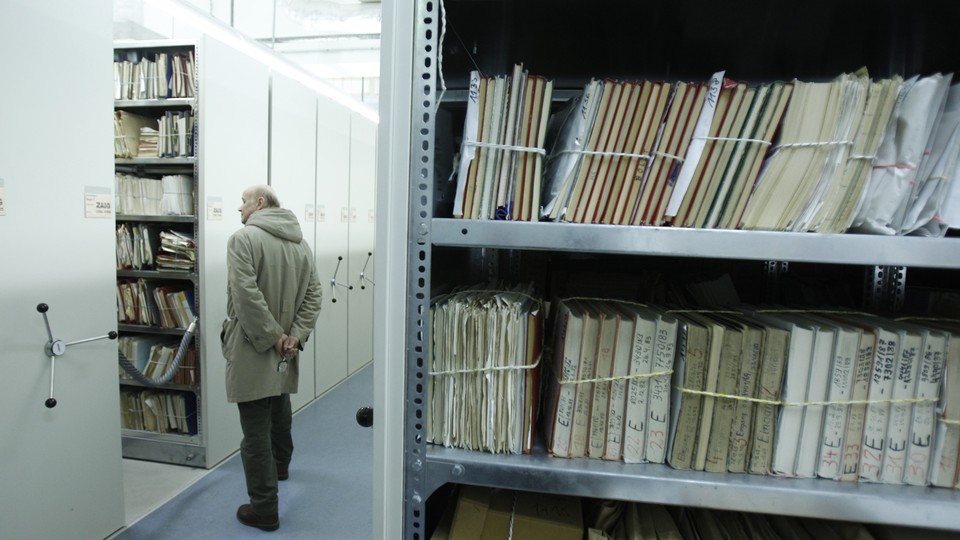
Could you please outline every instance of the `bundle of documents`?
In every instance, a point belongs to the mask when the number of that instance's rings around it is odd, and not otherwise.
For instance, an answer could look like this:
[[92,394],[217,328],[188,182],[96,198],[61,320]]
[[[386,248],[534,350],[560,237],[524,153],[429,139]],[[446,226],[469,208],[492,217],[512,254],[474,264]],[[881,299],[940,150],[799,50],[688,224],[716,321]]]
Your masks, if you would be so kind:
[[195,95],[195,81],[193,52],[179,53],[150,53],[144,54],[137,51],[117,51],[114,57],[114,100],[138,100],[172,98],[189,98]]
[[151,280],[139,279],[135,280],[117,280],[117,291],[118,322],[126,324],[186,329],[196,316],[193,306],[193,289],[176,286],[159,284]]
[[516,65],[511,76],[484,77],[474,70],[471,76],[464,132],[457,175],[457,185],[453,213],[454,217],[470,219],[484,219],[537,221],[539,211],[545,140],[552,96],[553,83],[540,76],[530,75],[520,65]]
[[678,313],[678,339],[668,461],[673,468],[725,472],[744,472],[785,476],[899,484],[956,486],[959,430],[935,420],[957,415],[941,392],[944,374],[960,368],[960,347],[955,340],[958,328],[938,321],[898,321],[867,315],[768,310],[737,315],[729,313]]
[[114,112],[115,158],[126,158],[189,157],[194,155],[195,124],[193,114],[191,110],[167,111],[158,118],[148,117],[122,110]]
[[[171,111],[167,110],[159,119],[159,129],[155,157],[189,157],[194,155],[194,119],[192,111]],[[141,153],[141,156],[149,155]]]
[[158,433],[176,433],[186,435],[194,435],[198,433],[197,427],[196,396],[188,392],[151,390],[128,388],[121,388],[120,397],[121,428]]
[[114,100],[134,100],[155,99],[167,97],[167,65],[165,61],[157,62],[155,55],[142,55],[136,51],[115,52],[114,71]]
[[193,181],[193,176],[184,174],[174,174],[161,177],[162,191],[162,196],[160,208],[161,215],[193,215],[195,203]]
[[193,270],[196,263],[196,246],[191,234],[173,230],[160,231],[160,247],[156,257],[157,269],[184,272],[189,272]]
[[155,326],[161,323],[160,313],[153,294],[153,286],[143,279],[137,280],[118,280],[117,287],[118,322],[126,324],[149,326]]
[[724,79],[713,108],[708,100],[680,172],[666,212],[666,219],[674,226],[705,228],[735,228],[738,224],[765,155],[776,131],[793,90],[792,83],[777,82],[754,85]]
[[[156,379],[163,375],[176,355],[180,344],[166,336],[123,336],[118,339],[118,350],[142,373],[149,378]],[[199,379],[196,361],[196,351],[192,348],[187,350],[177,371],[169,382],[171,384],[196,385]],[[131,376],[121,367],[119,371],[120,378],[126,380],[132,380]]]
[[[784,115],[781,135],[771,153],[739,223],[743,229],[802,231],[815,229],[825,217],[820,216],[814,224],[814,214],[818,213],[823,205],[839,205],[840,201],[824,201],[824,194],[831,193],[835,197],[843,196],[845,190],[838,186],[852,160],[872,160],[869,155],[853,155],[851,151],[865,114],[869,79],[865,74],[844,74],[829,82],[821,83],[793,82],[793,96]],[[885,110],[872,112],[887,116],[894,102],[887,100]]]
[[555,321],[552,367],[549,377],[545,416],[548,453],[558,457],[587,457],[611,460],[622,460],[628,463],[648,462],[663,463],[665,455],[670,407],[670,373],[673,368],[676,346],[677,320],[660,309],[622,302],[595,300],[562,300],[558,303]]
[[775,409],[772,405],[756,403],[747,399],[775,399],[779,397],[784,337],[771,331],[751,318],[728,312],[707,313],[681,312],[676,315],[678,322],[677,354],[673,378],[674,390],[671,414],[671,433],[667,460],[673,468],[725,472],[764,472],[769,462],[770,445],[775,429]]
[[946,232],[945,224],[956,226],[958,221],[945,221],[940,215],[951,184],[955,184],[957,156],[960,151],[960,139],[958,135],[957,90],[949,88],[952,76],[938,73],[927,77],[912,77],[903,84],[902,95],[893,120],[888,126],[877,154],[877,161],[868,181],[865,195],[853,223],[854,228],[860,232],[891,235],[912,233],[939,236]]
[[[675,127],[682,109],[687,121],[696,102],[702,102],[702,89],[686,83],[673,84],[664,82],[621,82],[609,80],[592,80],[586,85],[582,96],[574,99],[550,121],[557,124],[557,136],[552,145],[545,175],[542,216],[546,219],[595,223],[629,224],[633,222],[645,179],[651,171],[655,154],[659,157],[656,169],[667,176],[679,162],[674,156],[663,152],[656,154],[660,140],[665,148],[668,143],[663,137],[663,123],[669,115]],[[677,145],[684,146],[689,140],[689,133],[684,138],[682,125],[678,130]],[[674,99],[679,91],[681,98]]]
[[157,157],[156,153],[140,156],[140,141],[145,128],[149,135],[151,129],[155,132],[158,128],[158,120],[126,111],[121,110],[114,113],[115,158]]
[[534,424],[536,419],[542,331],[542,313],[539,300],[533,297],[531,288],[473,287],[435,298],[431,310],[430,376],[428,382],[428,404],[427,441],[446,446],[500,453],[529,453],[533,445]]
[[153,216],[166,214],[163,210],[164,186],[160,179],[140,177],[123,173],[115,173],[116,211],[118,215],[134,215]]
[[159,141],[159,134],[155,128],[144,126],[140,128],[140,132],[137,157],[150,157],[158,155]]
[[131,224],[122,223],[117,226],[116,250],[117,256],[117,269],[122,270],[131,269],[138,270],[151,268],[155,265],[153,243],[157,239],[150,226],[144,224]]

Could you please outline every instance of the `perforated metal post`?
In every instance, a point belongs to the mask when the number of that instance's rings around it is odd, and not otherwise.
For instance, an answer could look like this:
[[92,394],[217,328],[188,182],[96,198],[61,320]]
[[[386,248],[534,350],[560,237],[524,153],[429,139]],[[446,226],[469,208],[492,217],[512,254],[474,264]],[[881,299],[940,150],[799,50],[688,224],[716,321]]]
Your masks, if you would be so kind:
[[413,109],[411,141],[409,256],[409,266],[406,369],[406,401],[404,439],[404,539],[422,540],[426,538],[425,523],[426,483],[425,479],[427,380],[430,360],[427,355],[429,335],[429,311],[431,283],[428,270],[431,266],[430,221],[432,217],[433,194],[434,126],[437,68],[434,61],[437,56],[439,4],[432,1],[420,1],[417,8],[415,30]]
[[764,265],[764,278],[763,301],[768,304],[773,304],[781,302],[780,288],[781,286],[780,281],[781,276],[787,272],[789,268],[789,263],[785,261],[767,261],[763,263]]
[[900,266],[873,266],[865,269],[863,306],[866,310],[881,312],[896,312],[902,308],[905,295],[906,267]]

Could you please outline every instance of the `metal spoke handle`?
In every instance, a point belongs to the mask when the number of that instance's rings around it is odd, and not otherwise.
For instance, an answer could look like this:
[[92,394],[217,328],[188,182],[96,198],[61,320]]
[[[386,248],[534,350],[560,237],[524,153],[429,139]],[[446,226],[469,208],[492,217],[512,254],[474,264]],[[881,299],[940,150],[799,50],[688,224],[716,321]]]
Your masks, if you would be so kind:
[[69,346],[80,344],[102,339],[117,339],[117,331],[110,331],[106,335],[83,339],[78,340],[67,343],[59,339],[54,339],[50,326],[47,314],[49,307],[46,303],[39,303],[36,309],[42,315],[48,336],[48,342],[44,344],[44,353],[50,358],[50,385],[49,396],[44,403],[47,408],[52,408],[57,405],[57,401],[54,396],[55,372],[55,362],[56,358],[63,355]]
[[337,287],[343,287],[348,290],[352,290],[354,286],[342,283],[337,281],[337,276],[343,257],[338,255],[337,265],[335,269],[334,275],[330,281],[331,285],[331,293],[332,299],[330,300],[334,303],[338,302],[337,301],[336,294]]
[[365,289],[365,283],[369,283],[371,286],[375,286],[375,283],[370,279],[365,276],[366,269],[372,257],[372,252],[368,252],[368,255],[364,264],[363,268],[359,274],[360,288],[361,290]]

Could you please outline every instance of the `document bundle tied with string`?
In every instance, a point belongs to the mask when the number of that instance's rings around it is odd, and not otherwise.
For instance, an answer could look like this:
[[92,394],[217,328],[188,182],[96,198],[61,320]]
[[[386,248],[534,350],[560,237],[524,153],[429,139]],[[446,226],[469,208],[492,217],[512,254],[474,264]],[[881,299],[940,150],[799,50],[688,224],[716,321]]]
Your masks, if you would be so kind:
[[544,146],[552,96],[553,83],[541,76],[531,75],[518,63],[510,76],[485,77],[477,71],[471,72],[464,131],[458,168],[453,216],[468,219],[489,219],[523,221],[536,221],[539,216],[541,180],[545,154]]
[[478,286],[461,289],[435,298],[431,308],[430,372],[427,386],[429,414],[427,424],[427,441],[446,446],[498,453],[529,453],[532,448],[537,409],[542,327],[542,312],[540,300],[534,297],[529,287],[506,288],[495,286]]

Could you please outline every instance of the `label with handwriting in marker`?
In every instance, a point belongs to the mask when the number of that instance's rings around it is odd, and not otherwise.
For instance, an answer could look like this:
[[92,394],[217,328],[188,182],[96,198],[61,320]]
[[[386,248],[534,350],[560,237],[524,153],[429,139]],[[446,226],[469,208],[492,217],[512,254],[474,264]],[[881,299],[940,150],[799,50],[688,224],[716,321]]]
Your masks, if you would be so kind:
[[320,223],[325,223],[326,219],[325,206],[320,204],[317,208],[316,221]]
[[218,199],[209,198],[207,202],[207,220],[219,221],[223,219],[223,208],[222,201]]
[[5,205],[5,189],[2,184],[2,179],[0,179],[0,216],[6,216]]
[[341,207],[341,223],[348,223],[349,221],[349,211],[347,207]]
[[312,205],[305,205],[305,222],[311,223],[316,221],[316,216],[315,207]]
[[112,218],[114,197],[110,192],[104,193],[97,191],[88,191],[84,193],[85,203],[85,218]]
[[349,222],[352,223],[356,223],[357,221],[357,210],[355,207],[351,207],[350,209]]
[[375,223],[375,213],[373,209],[368,209],[368,223]]

